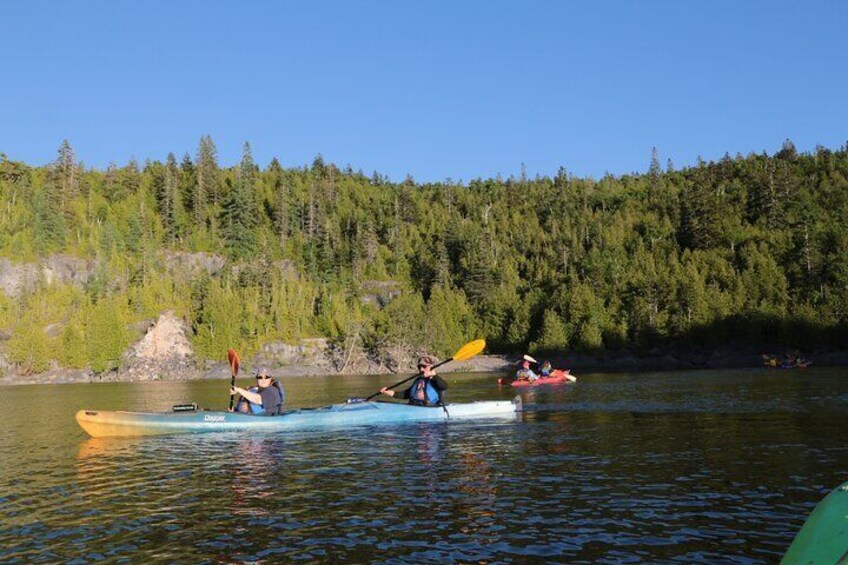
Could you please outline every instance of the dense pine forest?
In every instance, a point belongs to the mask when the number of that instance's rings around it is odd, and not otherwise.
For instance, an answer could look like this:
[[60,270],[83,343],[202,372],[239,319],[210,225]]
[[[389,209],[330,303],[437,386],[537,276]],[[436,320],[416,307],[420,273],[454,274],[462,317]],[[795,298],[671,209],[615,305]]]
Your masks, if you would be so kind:
[[[809,349],[846,346],[848,314],[848,146],[802,154],[788,140],[776,154],[736,155],[682,169],[662,165],[655,150],[645,174],[576,179],[563,168],[553,177],[517,177],[420,184],[410,177],[400,183],[327,163],[319,156],[306,167],[286,169],[275,158],[264,168],[255,164],[248,143],[237,167],[220,167],[214,142],[204,136],[195,154],[93,170],[79,163],[69,142],[61,143],[55,163],[38,168],[0,156],[0,256],[12,264],[36,264],[56,255],[86,259],[93,270],[83,285],[43,280],[25,293],[0,295],[0,348],[8,360],[27,373],[54,367],[112,369],[137,332],[134,328],[170,308],[187,322],[198,357],[219,359],[231,344],[248,354],[268,342],[323,336],[345,349],[358,346],[372,358],[390,361],[422,351],[446,355],[471,338],[486,337],[491,352],[610,351],[658,351],[671,348],[713,348],[727,344],[784,345]],[[219,260],[221,268],[184,272],[169,267],[173,258],[187,254]]]

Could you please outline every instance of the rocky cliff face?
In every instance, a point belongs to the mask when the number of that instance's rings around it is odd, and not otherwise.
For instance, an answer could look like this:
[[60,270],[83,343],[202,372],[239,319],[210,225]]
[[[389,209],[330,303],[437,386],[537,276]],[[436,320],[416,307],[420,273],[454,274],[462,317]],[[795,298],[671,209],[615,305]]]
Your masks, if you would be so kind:
[[84,286],[90,280],[94,273],[97,265],[95,260],[88,260],[66,255],[52,255],[37,263],[14,263],[6,258],[0,258],[0,288],[8,297],[17,298],[35,289],[42,281],[47,284],[58,282],[68,283],[78,286]]
[[175,251],[163,251],[161,257],[164,267],[169,274],[179,279],[189,280],[197,278],[205,274],[212,276],[220,273],[224,268],[226,261],[222,256],[200,252],[196,253],[191,253]]
[[148,330],[142,339],[125,352],[119,370],[112,377],[116,380],[130,380],[135,381],[167,379],[174,380],[198,378],[201,372],[196,365],[194,352],[187,336],[187,328],[184,322],[171,311],[166,311],[160,315],[158,319]]

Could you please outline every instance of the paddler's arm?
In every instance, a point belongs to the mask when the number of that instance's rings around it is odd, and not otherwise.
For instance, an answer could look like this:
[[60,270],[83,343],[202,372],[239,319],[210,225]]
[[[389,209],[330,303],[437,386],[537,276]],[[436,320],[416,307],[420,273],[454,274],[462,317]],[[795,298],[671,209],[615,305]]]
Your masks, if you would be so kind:
[[402,399],[409,399],[410,395],[410,388],[405,388],[402,392],[398,392],[387,387],[383,387],[380,392],[387,395],[391,397]]
[[236,386],[230,388],[230,395],[239,394],[244,398],[250,402],[254,404],[262,405],[262,398],[260,394],[255,392],[252,392],[240,387]]
[[430,380],[434,387],[439,391],[445,391],[448,387],[447,382],[443,378],[436,374],[434,374]]

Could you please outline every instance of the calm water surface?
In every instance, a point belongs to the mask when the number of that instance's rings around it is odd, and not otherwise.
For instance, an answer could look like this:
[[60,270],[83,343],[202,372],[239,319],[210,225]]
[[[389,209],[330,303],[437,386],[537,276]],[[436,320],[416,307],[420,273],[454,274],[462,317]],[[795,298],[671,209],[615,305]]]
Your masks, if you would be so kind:
[[[848,369],[811,368],[804,371],[714,371],[583,376],[578,384],[523,394],[528,411],[517,420],[412,424],[294,434],[223,433],[142,438],[88,439],[72,418],[78,408],[161,410],[192,400],[215,410],[226,407],[228,381],[217,381],[0,387],[0,562],[7,563],[278,563],[564,563],[775,563],[817,501],[848,477]],[[383,376],[285,379],[291,406],[316,406],[367,394],[396,379]],[[450,401],[511,398],[513,388],[500,389],[491,374],[448,374]]]

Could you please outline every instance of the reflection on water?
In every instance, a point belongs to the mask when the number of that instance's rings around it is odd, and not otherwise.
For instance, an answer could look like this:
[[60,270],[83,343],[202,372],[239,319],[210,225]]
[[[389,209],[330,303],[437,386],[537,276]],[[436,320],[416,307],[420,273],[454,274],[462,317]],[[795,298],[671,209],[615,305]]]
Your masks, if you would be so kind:
[[[834,486],[848,479],[848,427],[843,425],[848,401],[848,374],[845,370],[809,369],[805,373],[721,372],[583,376],[579,384],[523,392],[528,410],[519,421],[450,422],[279,434],[221,433],[141,438],[87,438],[72,419],[78,408],[161,410],[188,401],[219,409],[227,403],[225,381],[1,388],[5,430],[0,443],[0,558],[1,562],[207,562],[211,563],[340,562],[374,563],[699,562],[770,563],[778,559],[814,504]],[[296,406],[317,405],[372,393],[385,378],[292,379],[285,384]],[[507,399],[515,392],[497,388],[495,375],[449,375],[450,400]]]

